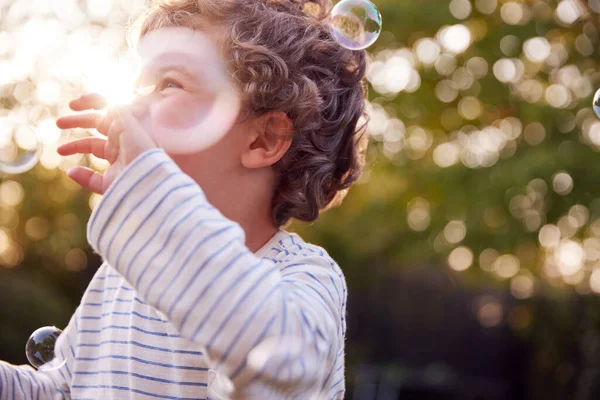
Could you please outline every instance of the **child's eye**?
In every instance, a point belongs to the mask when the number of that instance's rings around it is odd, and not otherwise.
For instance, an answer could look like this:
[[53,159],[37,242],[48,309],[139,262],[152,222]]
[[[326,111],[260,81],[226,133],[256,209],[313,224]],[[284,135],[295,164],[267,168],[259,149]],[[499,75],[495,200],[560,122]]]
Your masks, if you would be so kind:
[[181,89],[182,87],[182,85],[175,81],[170,79],[166,79],[161,82],[160,89],[161,91],[170,88],[176,88]]

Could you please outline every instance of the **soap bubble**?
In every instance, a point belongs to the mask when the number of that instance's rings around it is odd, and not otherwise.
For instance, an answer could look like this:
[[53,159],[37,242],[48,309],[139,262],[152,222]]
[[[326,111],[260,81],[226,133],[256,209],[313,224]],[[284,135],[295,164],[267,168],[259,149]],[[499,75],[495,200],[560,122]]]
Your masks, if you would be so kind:
[[382,28],[382,17],[376,6],[368,0],[342,0],[334,6],[331,12],[331,17],[330,30],[335,40],[342,46],[351,50],[361,50],[365,49],[374,43],[379,36]]
[[18,174],[26,172],[33,168],[38,163],[43,149],[43,145],[35,133],[34,129],[30,126],[10,127],[3,124],[0,128],[6,131],[0,131],[0,143],[3,137],[8,138],[12,137],[12,140],[8,139],[6,146],[0,144],[0,172],[8,174]]
[[[241,101],[228,72],[226,64],[218,49],[204,33],[184,27],[167,27],[146,34],[139,42],[140,71],[137,81],[136,100],[147,106],[148,132],[159,146],[172,155],[199,152],[213,145],[223,138],[236,122],[241,106]],[[157,90],[166,92],[177,107],[177,114],[166,118],[164,108],[150,98]],[[184,95],[185,91],[180,89],[188,86],[194,88]],[[185,97],[187,102],[177,101]],[[174,88],[168,88],[172,83]],[[148,101],[142,98],[148,96]]]
[[593,100],[593,109],[597,117],[600,118],[600,89],[597,90],[595,94]]
[[40,371],[45,371],[45,372],[57,369],[65,365],[67,359],[62,359],[59,357],[55,357],[54,349],[58,338],[62,332],[61,330],[53,326],[46,326],[38,329],[32,333],[26,344],[26,355],[30,364]]

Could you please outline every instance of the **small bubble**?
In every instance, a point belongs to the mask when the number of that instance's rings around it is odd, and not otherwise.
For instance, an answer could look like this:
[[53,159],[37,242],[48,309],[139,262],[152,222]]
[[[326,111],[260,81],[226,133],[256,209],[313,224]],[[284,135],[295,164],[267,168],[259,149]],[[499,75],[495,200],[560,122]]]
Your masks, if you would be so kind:
[[30,364],[39,370],[46,371],[61,368],[67,361],[59,358],[55,358],[55,353],[54,351],[56,342],[62,331],[54,326],[48,326],[37,329],[29,338],[26,345],[26,355]]
[[[14,136],[17,146],[12,146],[13,151],[9,155],[8,160],[4,157],[0,158],[0,172],[8,174],[20,174],[31,170],[39,162],[43,149],[43,145],[31,127],[27,126],[23,126],[15,130]],[[0,136],[7,133],[5,132],[0,132]]]
[[367,0],[343,0],[334,6],[331,12],[331,18],[330,29],[333,36],[340,45],[351,50],[363,50],[370,46],[376,41],[380,34],[382,27],[382,17],[376,6],[371,2]]
[[597,90],[595,94],[593,100],[593,109],[597,117],[600,118],[600,89]]

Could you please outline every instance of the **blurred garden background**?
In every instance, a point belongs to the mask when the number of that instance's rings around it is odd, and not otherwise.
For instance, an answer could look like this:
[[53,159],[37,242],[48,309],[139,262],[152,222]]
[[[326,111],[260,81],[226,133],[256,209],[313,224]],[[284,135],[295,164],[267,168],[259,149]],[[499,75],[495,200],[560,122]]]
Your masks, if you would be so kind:
[[[316,224],[292,224],[289,229],[326,248],[344,270],[348,284],[347,399],[545,399],[599,399],[600,387],[600,120],[592,113],[592,98],[600,83],[600,0],[375,0],[385,23],[379,40],[369,50],[369,165],[359,184],[352,189],[341,207],[326,212]],[[65,170],[82,163],[103,170],[107,164],[93,157],[58,157],[56,145],[88,133],[83,131],[59,132],[53,122],[58,115],[70,114],[66,103],[86,90],[96,90],[117,101],[131,76],[127,66],[125,27],[144,9],[145,0],[0,0],[0,160],[10,161],[41,144],[41,161],[28,173],[0,175],[0,360],[26,364],[24,346],[32,331],[47,324],[64,328],[101,260],[92,253],[86,239],[86,221],[100,197],[84,191],[66,177]]]

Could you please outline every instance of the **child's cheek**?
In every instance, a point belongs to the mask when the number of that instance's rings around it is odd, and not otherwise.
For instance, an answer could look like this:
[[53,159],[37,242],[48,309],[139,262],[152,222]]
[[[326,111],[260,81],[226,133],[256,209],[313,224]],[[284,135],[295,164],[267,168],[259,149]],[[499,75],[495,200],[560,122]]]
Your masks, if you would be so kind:
[[152,107],[153,121],[159,127],[172,129],[172,130],[193,128],[194,126],[199,124],[206,115],[209,110],[211,103],[208,99],[204,99],[189,95],[182,92],[164,98]]

